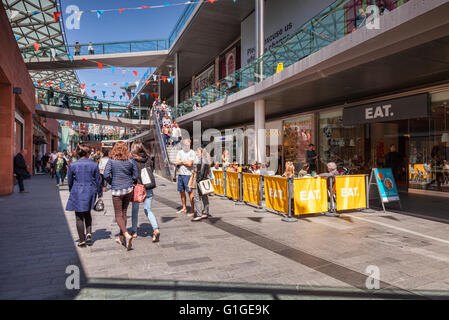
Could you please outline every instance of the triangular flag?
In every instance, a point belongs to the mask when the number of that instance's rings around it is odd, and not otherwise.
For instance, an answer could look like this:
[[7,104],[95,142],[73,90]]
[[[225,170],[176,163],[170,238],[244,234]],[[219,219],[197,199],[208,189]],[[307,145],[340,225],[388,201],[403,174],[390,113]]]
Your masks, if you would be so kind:
[[60,83],[60,88],[62,91],[64,84],[64,83]]
[[91,90],[92,94],[95,94],[96,91],[95,90]]
[[165,84],[166,81],[166,76],[162,76],[162,79]]
[[120,14],[121,13],[125,10],[128,10],[125,8],[121,9],[119,9]]
[[35,42],[34,44],[33,42],[33,45],[35,49],[36,53],[39,49],[40,48],[40,44]]
[[147,86],[150,82],[150,80],[147,80],[146,83]]
[[114,66],[110,66],[110,68],[113,74],[114,72],[115,74],[115,67]]
[[59,18],[59,17],[61,14],[62,13],[58,11],[53,13],[54,21],[55,22],[57,22]]
[[138,76],[138,75],[137,71],[133,71],[133,73],[137,78]]
[[68,54],[68,57],[71,62],[73,62],[73,56],[70,54]]
[[38,83],[38,86],[41,86],[42,82],[40,80]]
[[99,10],[98,9],[97,14],[98,19],[100,19],[101,16],[104,12],[104,10]]
[[118,85],[116,84],[118,83],[113,83],[114,86]]
[[149,94],[147,93],[145,94],[147,101],[149,98]]
[[128,82],[125,83],[125,88],[128,89]]
[[103,66],[103,64],[99,62],[97,62],[99,69],[101,70]]

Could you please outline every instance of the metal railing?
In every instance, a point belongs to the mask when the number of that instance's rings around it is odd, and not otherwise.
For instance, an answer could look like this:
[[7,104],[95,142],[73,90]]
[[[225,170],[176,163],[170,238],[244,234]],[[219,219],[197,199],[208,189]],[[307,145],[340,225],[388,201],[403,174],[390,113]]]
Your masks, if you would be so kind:
[[192,2],[192,3],[186,6],[185,10],[183,12],[175,25],[174,29],[172,31],[169,36],[168,42],[170,48],[174,43],[174,42],[184,27],[192,13],[195,9],[198,6],[202,4],[202,2],[201,1],[197,2]]
[[68,56],[69,54],[73,56],[78,55],[96,55],[103,54],[126,53],[137,52],[152,51],[169,50],[169,41],[166,39],[158,39],[156,40],[133,41],[123,42],[97,43],[73,45],[50,47],[40,47],[37,52],[34,47],[22,48],[21,52],[24,58],[41,57],[53,57],[52,50],[54,50],[54,56]]
[[107,115],[130,119],[137,119],[148,120],[148,110],[142,110],[142,117],[138,113],[140,108],[136,107],[132,108],[120,103],[103,100],[94,99],[84,96],[76,94],[70,94],[66,92],[57,91],[45,88],[37,87],[36,90],[36,103],[69,109]]
[[[355,31],[366,24],[366,18],[364,19],[354,13],[357,9],[353,0],[337,0],[303,25],[292,35],[283,42],[274,47],[268,49],[263,56],[238,70],[234,73],[222,79],[217,83],[213,84],[177,106],[175,112],[176,118],[194,111],[196,105],[201,107],[217,101],[252,86],[277,73],[281,63],[283,68],[286,68],[332,43]],[[394,9],[408,1],[399,0],[393,3]]]

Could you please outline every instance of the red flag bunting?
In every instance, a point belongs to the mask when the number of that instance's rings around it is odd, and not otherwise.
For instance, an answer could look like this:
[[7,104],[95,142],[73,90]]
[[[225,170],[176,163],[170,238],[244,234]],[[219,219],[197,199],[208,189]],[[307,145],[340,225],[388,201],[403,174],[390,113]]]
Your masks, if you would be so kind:
[[53,12],[54,22],[58,22],[57,21],[59,18],[61,14],[61,12],[54,12],[54,14]]

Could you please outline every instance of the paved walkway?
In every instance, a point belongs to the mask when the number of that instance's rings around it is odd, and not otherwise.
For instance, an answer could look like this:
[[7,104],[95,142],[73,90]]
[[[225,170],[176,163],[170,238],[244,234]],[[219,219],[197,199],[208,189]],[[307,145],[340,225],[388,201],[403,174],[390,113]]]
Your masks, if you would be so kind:
[[[128,252],[113,241],[119,230],[114,221],[110,192],[106,194],[106,214],[93,212],[93,245],[86,248],[76,248],[77,237],[74,213],[63,211],[68,197],[67,185],[58,190],[48,176],[39,176],[25,182],[30,194],[17,194],[0,198],[0,209],[2,216],[0,250],[0,298],[7,299],[40,298],[117,299],[233,299],[406,298],[449,298],[449,224],[391,212],[370,214],[352,213],[336,218],[320,216],[303,219],[297,223],[284,223],[278,215],[256,213],[248,206],[236,206],[233,202],[216,197],[211,197],[211,212],[213,217],[206,222],[192,223],[188,217],[176,215],[179,199],[175,184],[159,179],[153,208],[161,228],[161,241],[157,245],[151,242],[151,227],[141,208],[139,219],[139,237],[134,243],[134,250]],[[81,290],[66,290],[67,265],[78,265],[81,271]],[[376,266],[380,272],[380,290],[366,290],[367,266]]]

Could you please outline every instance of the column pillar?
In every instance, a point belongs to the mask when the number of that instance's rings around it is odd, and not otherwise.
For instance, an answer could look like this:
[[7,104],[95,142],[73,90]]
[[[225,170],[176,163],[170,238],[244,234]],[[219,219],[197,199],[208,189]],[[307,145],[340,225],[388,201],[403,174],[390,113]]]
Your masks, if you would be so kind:
[[30,112],[26,112],[24,118],[25,122],[24,135],[24,147],[27,151],[27,155],[25,159],[26,161],[28,171],[31,175],[33,172],[33,160],[32,162],[34,150],[33,145],[33,122],[32,113]]
[[256,161],[260,163],[266,163],[266,143],[265,120],[265,102],[263,99],[255,100],[254,116],[255,122],[254,129],[255,127],[255,153]]
[[[264,53],[264,39],[265,35],[264,30],[264,22],[265,24],[264,16],[264,0],[255,0],[255,43],[256,55],[256,59],[260,58]],[[256,72],[261,75],[263,74],[263,66],[261,63]],[[263,79],[256,76],[256,83],[258,79],[260,81]]]
[[175,109],[178,105],[179,103],[179,54],[180,53],[176,52],[174,57],[175,61],[175,69],[174,71],[175,73],[174,78],[175,76],[174,83],[174,105]]
[[12,92],[12,87],[9,85],[4,85],[0,84],[0,148],[3,152],[0,152],[0,182],[0,195],[7,195],[13,193],[13,166],[14,148],[15,144],[14,135],[15,111],[14,96]]
[[[265,121],[265,102],[263,99],[255,100],[254,112],[255,144],[255,153],[256,161],[262,163],[266,163],[266,144]],[[264,0],[255,0],[255,37],[256,59],[260,58],[264,53]],[[255,73],[263,74],[262,64]],[[257,75],[256,80],[257,82]]]

